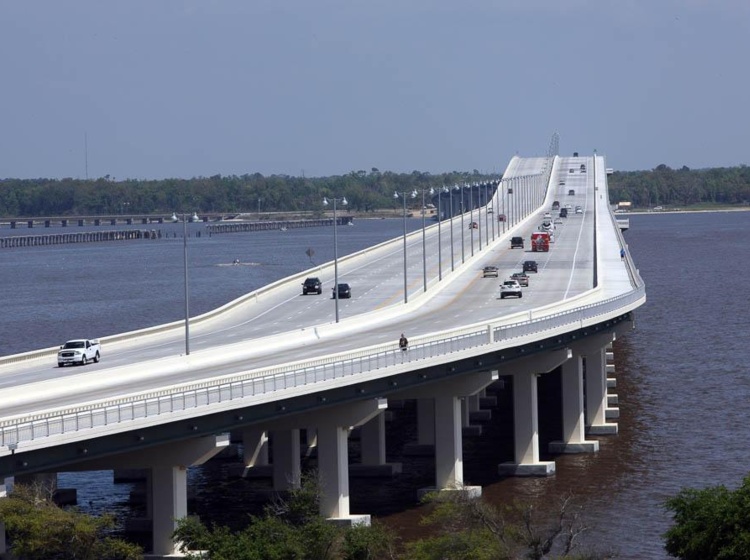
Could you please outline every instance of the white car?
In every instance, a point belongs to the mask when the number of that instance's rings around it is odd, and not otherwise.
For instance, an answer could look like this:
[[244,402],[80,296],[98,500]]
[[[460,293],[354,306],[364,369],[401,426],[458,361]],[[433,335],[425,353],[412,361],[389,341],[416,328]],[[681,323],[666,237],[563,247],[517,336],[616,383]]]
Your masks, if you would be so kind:
[[519,298],[523,297],[521,287],[518,281],[514,280],[506,280],[500,285],[501,291],[500,295],[500,299],[503,299],[508,296],[515,296]]
[[97,363],[100,359],[101,346],[98,339],[77,339],[67,341],[59,350],[57,356],[58,366],[63,367],[66,365],[73,365],[77,364],[84,365],[91,361]]

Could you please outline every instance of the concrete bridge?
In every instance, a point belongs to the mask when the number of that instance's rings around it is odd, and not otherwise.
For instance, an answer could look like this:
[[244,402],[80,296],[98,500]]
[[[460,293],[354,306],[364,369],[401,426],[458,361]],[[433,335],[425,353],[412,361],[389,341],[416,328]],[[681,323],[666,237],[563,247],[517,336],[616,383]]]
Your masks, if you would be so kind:
[[[555,462],[539,460],[537,379],[553,370],[561,375],[562,439],[552,444],[552,453],[596,453],[599,442],[590,436],[617,434],[615,398],[607,393],[610,349],[613,339],[632,328],[634,311],[646,301],[645,289],[608,202],[606,166],[603,156],[561,157],[552,154],[536,158],[513,158],[491,197],[473,199],[474,187],[459,213],[416,232],[279,281],[197,318],[103,339],[103,360],[83,368],[57,369],[54,348],[0,358],[0,477],[42,476],[60,471],[129,468],[147,469],[150,479],[149,513],[152,520],[154,557],[172,555],[174,519],[187,515],[186,467],[203,463],[229,445],[229,434],[242,438],[246,472],[268,469],[278,491],[300,484],[300,432],[316,447],[324,491],[320,513],[338,522],[369,522],[368,512],[353,514],[349,507],[349,474],[360,468],[392,473],[400,466],[386,463],[385,412],[389,402],[417,399],[417,446],[434,452],[436,472],[434,489],[480,493],[482,489],[464,486],[461,433],[490,385],[503,379],[513,388],[514,460],[498,466],[498,475],[551,476]],[[567,218],[555,218],[554,242],[548,253],[528,252],[528,239],[555,202],[572,207]],[[538,261],[521,299],[499,299],[498,283],[520,268],[524,260]],[[306,276],[318,276],[327,288],[344,280],[353,287],[351,300],[301,295],[300,284]],[[363,460],[360,466],[348,465],[348,436],[358,426]],[[466,199],[462,186],[441,191],[439,205],[455,196]],[[509,249],[512,235],[526,238],[527,250]],[[482,269],[497,265],[500,278],[483,278]],[[409,339],[408,351],[401,350],[396,340],[403,331]]]

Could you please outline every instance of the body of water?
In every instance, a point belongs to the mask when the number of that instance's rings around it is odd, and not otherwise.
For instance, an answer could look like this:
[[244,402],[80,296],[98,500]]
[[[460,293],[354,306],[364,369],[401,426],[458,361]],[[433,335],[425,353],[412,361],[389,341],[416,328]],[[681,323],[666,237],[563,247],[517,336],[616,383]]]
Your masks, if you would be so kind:
[[[591,527],[583,542],[616,550],[622,558],[666,559],[662,536],[671,523],[663,502],[682,488],[722,484],[734,488],[748,472],[750,433],[744,423],[750,408],[750,373],[743,354],[750,336],[750,312],[745,291],[750,273],[745,237],[750,226],[750,212],[631,216],[626,240],[647,287],[648,303],[636,313],[636,328],[616,341],[616,373],[620,412],[619,435],[600,438],[600,453],[556,457],[557,475],[544,479],[497,478],[495,465],[513,455],[507,439],[507,408],[498,407],[483,436],[465,441],[465,480],[483,485],[484,497],[498,504],[521,499],[546,507],[571,491],[581,506],[585,523]],[[57,345],[69,337],[98,337],[180,319],[184,316],[182,239],[166,236],[161,240],[3,250],[0,254],[0,276],[6,295],[0,322],[0,355]],[[188,247],[191,315],[207,311],[267,283],[313,266],[306,252],[312,248],[314,264],[333,259],[332,232],[329,228],[195,237],[201,226],[192,224]],[[409,536],[419,532],[420,509],[407,489],[431,481],[432,461],[389,456],[389,460],[405,460],[404,475],[393,481],[352,481],[352,512],[373,513]],[[221,461],[191,475],[196,495],[190,507],[206,519],[223,520],[221,513],[240,487],[250,493],[258,482],[224,480]],[[339,255],[401,235],[402,220],[358,220],[355,227],[339,227]],[[113,492],[109,474],[67,475],[70,485],[88,475],[91,482],[79,490],[80,504],[94,511],[128,509],[122,488]],[[414,434],[388,432],[389,455]],[[421,220],[409,220],[409,229],[421,228]],[[394,416],[408,418],[410,410],[395,411]],[[238,257],[244,266],[226,266]]]

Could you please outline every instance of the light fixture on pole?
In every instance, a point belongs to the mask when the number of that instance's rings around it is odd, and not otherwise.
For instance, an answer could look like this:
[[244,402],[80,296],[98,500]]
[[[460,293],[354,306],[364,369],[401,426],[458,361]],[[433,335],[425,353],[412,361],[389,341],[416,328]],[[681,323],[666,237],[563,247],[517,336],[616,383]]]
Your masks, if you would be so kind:
[[[348,203],[345,197],[340,198],[342,199],[331,198],[330,200],[333,204],[333,220],[334,242],[334,283],[333,292],[335,303],[335,322],[339,323],[339,299],[338,266],[337,243],[337,202],[340,202],[342,206],[346,206]],[[329,198],[324,197],[322,202],[324,206],[329,206]]]
[[404,303],[408,303],[408,294],[407,271],[407,242],[406,213],[406,205],[407,193],[411,199],[415,199],[418,191],[414,190],[410,193],[404,192],[394,192],[394,199],[402,198],[403,204],[403,240],[404,284]]
[[465,261],[465,229],[464,218],[465,208],[464,204],[465,194],[465,185],[460,189],[461,195],[460,205],[461,217],[461,255],[462,263],[466,262]]
[[431,187],[428,189],[422,189],[422,245],[423,267],[423,288],[425,293],[427,290],[427,280],[426,257],[426,213],[425,194],[434,195],[435,190]]

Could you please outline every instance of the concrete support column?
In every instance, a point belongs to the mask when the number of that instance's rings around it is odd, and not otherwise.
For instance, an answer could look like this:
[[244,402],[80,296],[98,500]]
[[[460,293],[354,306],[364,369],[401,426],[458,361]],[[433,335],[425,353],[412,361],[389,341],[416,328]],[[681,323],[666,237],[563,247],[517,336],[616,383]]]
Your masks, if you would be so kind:
[[265,466],[269,464],[268,439],[267,433],[263,428],[250,427],[242,430],[243,449],[243,464],[247,467]]
[[461,399],[455,396],[442,396],[434,398],[435,406],[435,421],[436,443],[435,448],[436,470],[436,488],[441,489],[454,489],[463,487],[463,476],[461,419],[462,413]]
[[273,430],[272,435],[273,457],[273,488],[277,491],[283,491],[300,487],[301,483],[300,448],[300,438],[299,429],[287,429],[283,430]]
[[350,516],[349,499],[348,456],[348,427],[333,425],[319,426],[318,433],[318,467],[321,486],[321,494],[320,508],[323,515],[330,518],[341,518]]
[[360,427],[361,462],[365,465],[382,465],[386,463],[385,423],[385,417],[383,413],[378,415]]
[[586,378],[585,382],[586,398],[586,424],[590,434],[617,434],[618,427],[616,423],[608,423],[606,418],[607,398],[607,384],[606,371],[605,348],[601,346],[599,349],[586,353],[585,358]]
[[361,464],[349,464],[349,475],[357,477],[372,477],[391,476],[402,471],[402,463],[386,463],[386,449],[385,410],[367,422],[360,427]]
[[555,472],[555,462],[540,462],[539,457],[538,426],[538,414],[537,373],[522,372],[513,374],[514,433],[514,463],[504,463],[499,466],[499,474],[504,475],[527,476],[549,476]]
[[177,467],[155,467],[151,469],[153,500],[153,554],[163,556],[177,553],[178,544],[173,541],[171,536],[177,525],[176,521],[187,516],[187,469],[181,465]]
[[416,400],[417,408],[417,417],[418,445],[435,445],[435,405],[433,399],[429,398],[419,398]]
[[316,450],[318,443],[318,438],[317,429],[313,426],[309,426],[305,429],[306,443],[306,448],[305,455],[308,457],[312,456],[312,454],[316,452]]
[[571,453],[594,452],[599,450],[599,441],[586,441],[585,432],[583,386],[583,360],[581,354],[575,354],[572,358],[561,365],[562,405],[562,419],[563,437],[562,441],[551,442],[549,446],[550,453]]
[[[470,425],[470,415],[469,398],[467,397],[459,400],[461,426],[464,428],[468,428]],[[436,410],[436,423],[439,415]],[[439,434],[436,434],[437,438],[435,439],[439,439]]]

